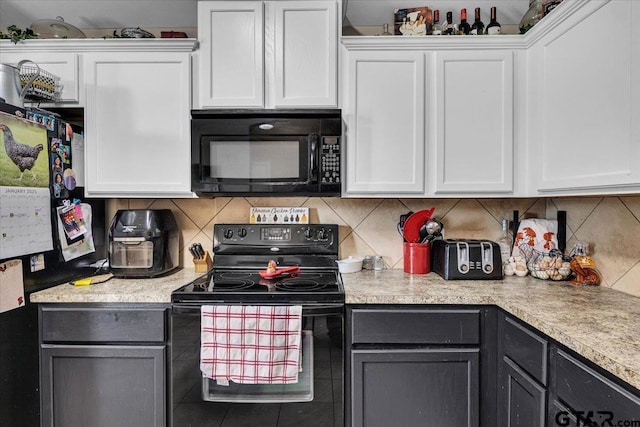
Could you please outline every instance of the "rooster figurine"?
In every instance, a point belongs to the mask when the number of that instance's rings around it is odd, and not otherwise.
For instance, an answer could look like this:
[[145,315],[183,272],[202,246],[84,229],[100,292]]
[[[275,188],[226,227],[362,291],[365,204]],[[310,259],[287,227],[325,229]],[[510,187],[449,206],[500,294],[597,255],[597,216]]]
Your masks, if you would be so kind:
[[19,178],[16,180],[22,180],[25,169],[30,171],[34,180],[36,179],[35,173],[31,170],[35,164],[38,156],[43,149],[43,145],[40,144],[33,146],[17,142],[14,138],[11,129],[6,124],[0,123],[0,128],[4,135],[4,144],[5,150],[8,156],[19,169],[21,173]]

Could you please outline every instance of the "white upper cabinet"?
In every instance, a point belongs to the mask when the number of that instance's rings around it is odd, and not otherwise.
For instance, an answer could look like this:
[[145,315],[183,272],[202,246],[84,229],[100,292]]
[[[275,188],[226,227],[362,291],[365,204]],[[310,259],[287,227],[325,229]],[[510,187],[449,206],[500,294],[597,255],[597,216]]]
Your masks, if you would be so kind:
[[516,195],[514,175],[514,97],[514,51],[508,47],[493,45],[501,38],[438,38],[370,37],[343,39],[346,66],[343,114],[346,125],[346,179],[344,191],[345,196],[449,197],[504,196]]
[[197,58],[198,64],[198,76],[194,96],[196,108],[230,108],[337,107],[337,62],[338,6],[336,1],[199,1],[198,6],[198,29],[200,48]]
[[337,6],[336,1],[284,1],[267,3],[274,8],[275,20],[275,41],[272,54],[267,48],[267,57],[273,54],[274,73],[275,81],[270,86],[274,107],[300,106],[305,107],[337,107],[337,37],[338,33]]
[[100,197],[168,197],[191,196],[190,185],[190,52],[169,52],[150,49],[145,51],[141,44],[141,51],[116,51],[90,52],[83,55],[86,89],[85,127],[86,195]]
[[262,107],[264,103],[264,6],[262,1],[198,1],[199,67],[199,83],[197,92],[198,108],[225,107]]
[[420,196],[425,194],[425,133],[425,56],[423,52],[365,51],[349,52],[347,81],[348,91],[348,106],[343,111],[343,117],[346,123],[346,182],[344,190],[347,196],[376,196],[407,195]]
[[434,126],[430,131],[434,139],[435,155],[431,156],[436,162],[428,169],[433,172],[434,194],[480,193],[498,193],[511,194],[513,190],[513,120],[514,116],[513,63],[513,52],[509,50],[478,50],[440,51],[435,53],[435,91]]
[[[640,65],[640,1],[595,1],[575,3],[573,13],[529,49],[529,83],[528,147],[533,166],[529,180],[533,187],[531,192],[544,195],[561,194],[597,194],[638,192],[640,188]],[[604,27],[608,31],[593,31]]]

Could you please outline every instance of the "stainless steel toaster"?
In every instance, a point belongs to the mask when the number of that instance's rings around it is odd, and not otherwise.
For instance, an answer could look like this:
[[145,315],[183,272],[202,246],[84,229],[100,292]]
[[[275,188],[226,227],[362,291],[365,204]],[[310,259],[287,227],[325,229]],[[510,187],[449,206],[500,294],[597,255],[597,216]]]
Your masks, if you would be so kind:
[[499,245],[493,241],[466,239],[445,239],[432,241],[432,270],[447,280],[498,280],[503,278],[502,261]]

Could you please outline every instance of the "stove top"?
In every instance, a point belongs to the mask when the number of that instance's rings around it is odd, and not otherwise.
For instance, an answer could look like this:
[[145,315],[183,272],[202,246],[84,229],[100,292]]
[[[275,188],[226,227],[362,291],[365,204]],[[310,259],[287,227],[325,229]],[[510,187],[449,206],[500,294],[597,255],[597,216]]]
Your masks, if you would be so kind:
[[[344,290],[340,274],[336,265],[338,242],[337,235],[338,229],[337,225],[279,225],[215,224],[214,235],[218,245],[214,249],[214,267],[206,274],[172,293],[172,302],[205,303],[275,303],[298,304],[321,303],[344,303]],[[279,268],[287,266],[300,266],[300,272],[292,275],[286,274],[273,279],[263,279],[258,272],[266,269],[269,260],[275,260]]]
[[255,271],[243,271],[213,268],[208,274],[202,276],[172,293],[173,302],[222,302],[226,303],[239,302],[253,303],[268,302],[296,303],[321,302],[344,302],[344,290],[339,272],[335,271],[302,271],[298,274],[292,275],[284,275],[275,279],[264,279]]

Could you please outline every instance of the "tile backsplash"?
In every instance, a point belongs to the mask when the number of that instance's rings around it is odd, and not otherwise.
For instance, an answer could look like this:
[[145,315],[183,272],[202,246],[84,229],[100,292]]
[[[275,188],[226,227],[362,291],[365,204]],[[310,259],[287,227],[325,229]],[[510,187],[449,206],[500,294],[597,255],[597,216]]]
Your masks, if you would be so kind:
[[565,210],[567,214],[567,251],[577,239],[589,243],[590,252],[602,277],[602,285],[640,297],[640,196],[611,197],[585,197],[502,199],[365,199],[293,197],[289,198],[246,198],[242,197],[206,199],[111,199],[108,205],[109,220],[117,209],[170,209],[174,212],[181,231],[181,248],[182,266],[192,268],[193,264],[189,252],[185,248],[197,241],[210,250],[213,245],[213,223],[248,223],[250,207],[304,206],[310,209],[310,223],[331,223],[340,225],[340,258],[352,255],[382,255],[389,268],[403,268],[402,241],[396,227],[400,214],[435,207],[434,216],[442,220],[446,238],[480,238],[496,240],[500,233],[501,218],[512,218],[514,210],[518,210],[522,219],[533,217],[555,219],[557,210]]

